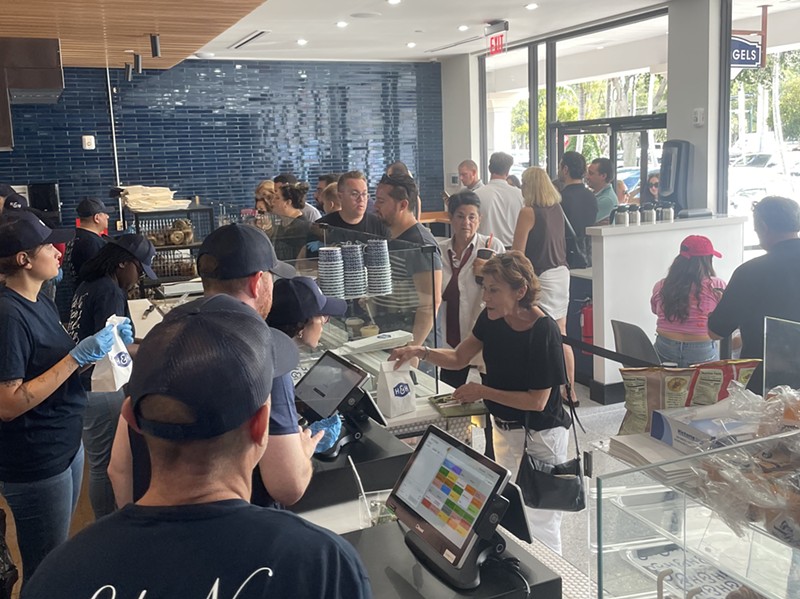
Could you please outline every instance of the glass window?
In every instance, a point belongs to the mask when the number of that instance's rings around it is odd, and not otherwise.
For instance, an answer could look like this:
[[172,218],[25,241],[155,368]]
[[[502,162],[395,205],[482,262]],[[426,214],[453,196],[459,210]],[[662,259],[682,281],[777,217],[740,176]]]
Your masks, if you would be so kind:
[[488,151],[486,159],[493,153],[501,151],[511,154],[514,158],[514,164],[510,173],[519,177],[530,161],[530,149],[528,111],[529,94],[528,89],[528,48],[514,49],[504,54],[486,57],[486,77],[487,137]]
[[[800,194],[800,29],[780,26],[780,24],[800,20],[800,6],[778,5],[768,8],[768,41],[766,65],[762,68],[744,69],[734,67],[731,71],[730,104],[730,134],[728,178],[728,214],[747,217],[750,221],[745,226],[745,260],[762,253],[752,225],[752,204],[768,195],[779,195],[797,199]],[[760,30],[761,25],[760,8],[749,2],[733,0],[733,35],[752,41],[760,40],[757,36],[741,35],[742,31]]]

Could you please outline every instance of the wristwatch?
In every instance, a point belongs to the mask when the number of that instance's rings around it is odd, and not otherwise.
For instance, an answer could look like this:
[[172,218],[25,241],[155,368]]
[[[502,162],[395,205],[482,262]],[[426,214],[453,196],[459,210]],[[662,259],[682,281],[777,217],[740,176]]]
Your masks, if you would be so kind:
[[431,350],[426,344],[424,347],[423,345],[424,352],[425,352],[422,358],[423,361],[427,360]]

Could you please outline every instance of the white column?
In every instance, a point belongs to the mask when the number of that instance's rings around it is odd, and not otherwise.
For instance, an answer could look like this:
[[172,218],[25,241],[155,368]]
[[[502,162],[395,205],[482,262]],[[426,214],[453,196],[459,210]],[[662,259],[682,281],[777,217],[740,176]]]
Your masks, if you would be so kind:
[[458,164],[465,159],[473,159],[476,163],[481,164],[480,150],[478,73],[477,58],[467,55],[461,55],[443,59],[441,63],[443,130],[443,163],[445,187],[448,192],[452,193],[460,187],[460,183],[452,183],[451,178],[457,175]]
[[[719,54],[721,28],[720,23],[721,0],[672,0],[669,4],[668,94],[668,139],[685,139],[694,145],[693,174],[689,185],[690,193],[690,208],[708,207],[715,213],[718,184],[717,176],[719,116],[718,112],[719,92],[718,86],[720,65]],[[703,125],[693,124],[693,113],[698,110],[703,112]]]

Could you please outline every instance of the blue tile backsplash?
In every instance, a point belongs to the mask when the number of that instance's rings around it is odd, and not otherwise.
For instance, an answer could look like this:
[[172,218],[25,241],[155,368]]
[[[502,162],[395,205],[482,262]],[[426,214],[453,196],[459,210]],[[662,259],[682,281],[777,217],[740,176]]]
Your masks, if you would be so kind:
[[[358,169],[366,171],[372,190],[389,162],[404,160],[418,180],[425,209],[438,209],[444,184],[442,169],[442,116],[440,64],[433,63],[248,62],[187,60],[167,71],[147,71],[126,83],[123,70],[110,70],[110,74],[121,183],[166,186],[176,191],[176,197],[200,196],[202,202],[241,207],[251,206],[254,188],[261,180],[289,170],[315,187],[317,174]],[[65,68],[65,91],[57,104],[12,106],[15,150],[0,154],[0,181],[18,183],[59,182],[64,223],[73,222],[78,201],[88,196],[106,198],[115,181],[107,79],[104,69]],[[86,151],[81,148],[81,135],[96,135],[96,150]]]

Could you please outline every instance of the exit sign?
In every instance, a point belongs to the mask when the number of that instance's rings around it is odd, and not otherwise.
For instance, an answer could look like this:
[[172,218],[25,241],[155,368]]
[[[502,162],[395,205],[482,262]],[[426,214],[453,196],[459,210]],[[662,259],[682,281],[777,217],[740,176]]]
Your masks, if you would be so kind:
[[496,55],[505,52],[505,32],[501,32],[501,33],[494,35],[489,38],[489,55]]

